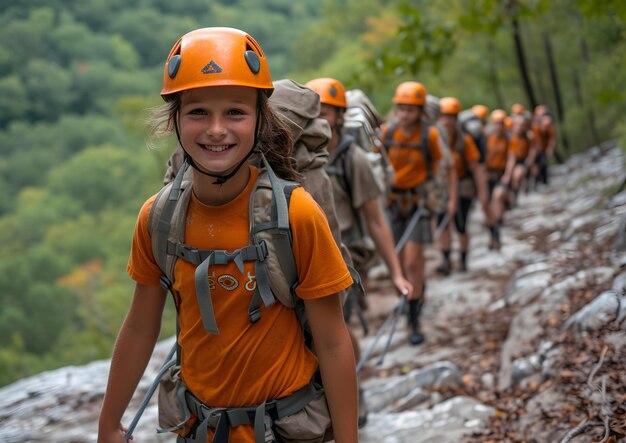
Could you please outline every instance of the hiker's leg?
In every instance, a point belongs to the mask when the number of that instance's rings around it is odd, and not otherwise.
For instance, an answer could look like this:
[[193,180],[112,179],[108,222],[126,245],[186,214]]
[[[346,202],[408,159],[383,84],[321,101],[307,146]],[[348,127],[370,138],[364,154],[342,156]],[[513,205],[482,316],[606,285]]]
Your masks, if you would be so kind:
[[[446,227],[442,231],[438,242],[440,251],[442,255],[442,261],[440,265],[436,268],[436,272],[443,275],[449,275],[451,269],[451,265],[450,256],[451,252],[452,236],[451,223],[447,223]],[[445,214],[440,214],[437,218],[437,228],[444,220]]]
[[413,285],[414,291],[415,299],[409,301],[408,319],[408,323],[410,327],[409,340],[412,345],[418,345],[423,342],[424,338],[420,330],[420,324],[419,319],[425,296],[424,292],[425,288],[423,246],[410,240],[405,247],[403,254],[403,261],[409,271],[406,275]]
[[456,229],[459,234],[460,250],[460,262],[459,269],[463,272],[467,270],[467,265],[466,260],[469,247],[469,236],[467,232],[467,224],[473,200],[471,199],[460,198],[459,201],[457,211],[455,218],[455,225]]

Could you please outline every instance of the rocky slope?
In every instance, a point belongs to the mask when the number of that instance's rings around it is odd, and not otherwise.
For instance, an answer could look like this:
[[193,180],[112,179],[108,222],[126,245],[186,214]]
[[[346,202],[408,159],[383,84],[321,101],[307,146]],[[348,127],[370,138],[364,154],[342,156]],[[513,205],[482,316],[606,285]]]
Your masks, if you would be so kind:
[[[468,272],[440,278],[433,273],[439,257],[434,247],[427,250],[428,300],[423,317],[426,344],[411,348],[406,340],[405,321],[401,318],[383,362],[379,363],[380,352],[388,338],[385,334],[374,349],[361,374],[370,413],[368,423],[359,435],[361,443],[551,441],[617,441],[625,439],[626,429],[626,321],[626,274],[622,268],[626,261],[618,247],[626,235],[621,219],[626,215],[626,194],[611,195],[623,179],[623,156],[619,149],[603,145],[571,158],[566,164],[553,167],[551,186],[520,197],[519,205],[507,214],[501,251],[489,251],[480,211],[474,211],[472,218],[472,245]],[[97,416],[106,382],[108,360],[81,367],[71,367],[43,373],[0,389],[0,442],[96,442]],[[362,350],[369,350],[374,333],[398,301],[386,281],[381,279],[372,281],[367,316],[373,333],[362,339]],[[160,343],[124,420],[128,424],[144,393],[170,347],[172,340]],[[135,442],[175,441],[171,435],[156,435],[156,407],[150,404],[135,434]],[[356,321],[353,329],[360,334]]]

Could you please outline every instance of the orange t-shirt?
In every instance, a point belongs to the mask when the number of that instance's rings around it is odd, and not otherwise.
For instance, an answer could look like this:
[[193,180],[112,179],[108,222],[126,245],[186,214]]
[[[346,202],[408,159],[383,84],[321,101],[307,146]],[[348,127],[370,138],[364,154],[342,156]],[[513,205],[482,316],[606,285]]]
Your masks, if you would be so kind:
[[487,169],[494,171],[504,171],[506,168],[509,147],[508,145],[506,136],[499,137],[495,134],[490,134],[487,141]]
[[[461,157],[461,152],[456,148],[451,150],[451,154],[453,158],[455,169],[458,179],[464,178],[468,172],[468,164],[471,162],[477,162],[480,158],[480,152],[477,147],[471,136],[467,134],[463,134],[463,157]],[[451,147],[456,145],[456,140],[454,140],[450,143]],[[458,133],[454,136],[458,136]]]
[[[204,329],[197,301],[194,280],[195,265],[178,259],[175,266],[173,290],[179,306],[179,343],[182,349],[182,376],[189,390],[204,403],[213,407],[254,406],[267,400],[285,397],[308,384],[317,366],[317,357],[305,346],[302,329],[293,310],[282,305],[278,300],[268,308],[262,307],[262,317],[254,325],[248,321],[248,307],[255,288],[254,262],[245,262],[243,275],[234,263],[210,266],[208,277],[219,335],[208,334]],[[296,292],[301,299],[316,299],[334,294],[350,286],[352,280],[334,240],[323,212],[310,195],[301,187],[291,193],[289,216],[293,239],[292,247],[300,280]],[[192,194],[188,208],[184,243],[202,249],[222,249],[231,251],[249,244],[248,202],[259,170],[252,168],[251,178],[244,191],[233,200],[221,206],[206,206]],[[137,283],[158,286],[161,272],[154,259],[148,227],[148,217],[154,196],[142,206],[135,229],[127,271]],[[253,426],[240,426],[231,430],[231,442],[254,442]]]
[[[422,132],[422,124],[409,134],[406,134],[400,127],[396,127],[392,139],[392,144],[388,148],[388,157],[394,169],[394,187],[400,189],[412,189],[423,183],[427,180],[427,167],[421,146]],[[437,169],[437,163],[442,157],[438,141],[438,134],[435,126],[431,125],[429,129],[428,138],[428,148],[430,152],[431,160],[431,169],[434,174]],[[387,136],[388,126],[383,126],[381,139],[384,141]]]
[[555,135],[554,130],[552,126],[549,126],[546,131],[542,131],[537,125],[533,130],[535,138],[539,141],[538,144],[539,148],[542,152],[546,151],[548,146],[553,139],[554,141]]
[[512,135],[509,146],[509,150],[514,154],[517,161],[521,161],[525,160],[529,153],[530,149],[530,143],[529,138],[517,135]]

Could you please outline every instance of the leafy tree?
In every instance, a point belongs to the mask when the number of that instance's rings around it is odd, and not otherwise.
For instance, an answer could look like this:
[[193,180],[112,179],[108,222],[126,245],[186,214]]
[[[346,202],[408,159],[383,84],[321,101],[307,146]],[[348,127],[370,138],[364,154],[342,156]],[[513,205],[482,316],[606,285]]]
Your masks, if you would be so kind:
[[30,103],[30,110],[29,117],[31,121],[38,119],[49,121],[57,120],[59,113],[68,111],[69,105],[74,101],[74,92],[72,88],[72,80],[69,72],[50,61],[42,59],[31,59],[27,64],[26,72],[23,75],[23,81],[27,96]]
[[11,120],[27,117],[30,106],[26,89],[20,77],[16,75],[11,75],[6,77],[0,78],[0,127],[6,126]]
[[144,162],[132,151],[109,146],[94,148],[88,148],[74,156],[66,163],[51,172],[49,182],[49,190],[54,194],[67,196],[80,203],[82,208],[86,211],[94,213],[104,209],[115,207],[137,207],[137,202],[144,196],[148,194],[144,179],[145,173]]

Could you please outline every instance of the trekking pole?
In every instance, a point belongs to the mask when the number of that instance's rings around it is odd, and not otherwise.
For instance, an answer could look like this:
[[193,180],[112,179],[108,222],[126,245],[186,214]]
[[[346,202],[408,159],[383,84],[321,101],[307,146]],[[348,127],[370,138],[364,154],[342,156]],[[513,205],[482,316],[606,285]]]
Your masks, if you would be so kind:
[[405,244],[409,239],[413,233],[416,227],[419,220],[424,214],[423,204],[420,204],[418,208],[412,216],[404,232],[398,241],[395,247],[396,253],[400,252]]
[[126,442],[129,442],[138,423],[150,400],[157,388],[160,380],[163,375],[176,361],[174,357],[178,343],[174,343],[173,347],[169,352],[161,368],[143,398],[138,410],[135,415],[125,434],[125,438]]
[[356,312],[357,316],[358,319],[361,324],[363,331],[364,336],[367,336],[369,332],[369,328],[368,328],[366,320],[363,313],[363,310],[360,305],[357,304]]
[[372,353],[378,342],[387,328],[388,324],[392,323],[402,311],[405,301],[404,296],[388,316],[377,332],[373,339],[372,343],[367,350],[362,356],[360,360],[357,365],[356,370],[357,374],[361,371],[367,361]]
[[385,357],[389,349],[391,344],[392,338],[395,332],[399,317],[404,310],[406,303],[406,299],[403,295],[400,302],[396,307],[393,312],[394,316],[391,325],[391,329],[384,349],[380,356],[379,360],[377,361],[377,365],[382,365]]
[[449,222],[450,217],[448,212],[446,212],[434,235],[433,242],[437,242],[439,238],[443,233],[447,227]]

